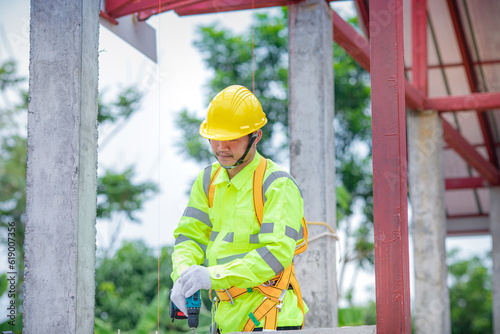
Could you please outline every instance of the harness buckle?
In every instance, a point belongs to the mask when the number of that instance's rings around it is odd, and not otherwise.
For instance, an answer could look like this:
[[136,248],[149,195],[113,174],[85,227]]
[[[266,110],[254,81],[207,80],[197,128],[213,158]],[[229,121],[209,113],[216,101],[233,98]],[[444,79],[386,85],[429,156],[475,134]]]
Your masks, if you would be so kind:
[[223,289],[221,290],[225,291],[228,296],[230,300],[230,304],[233,305],[234,305],[234,303],[233,299],[231,295],[227,289]]
[[284,302],[283,301],[285,295],[287,291],[287,289],[283,289],[281,293],[279,298],[279,302],[277,306],[275,307],[279,309],[278,310],[280,313],[283,306]]

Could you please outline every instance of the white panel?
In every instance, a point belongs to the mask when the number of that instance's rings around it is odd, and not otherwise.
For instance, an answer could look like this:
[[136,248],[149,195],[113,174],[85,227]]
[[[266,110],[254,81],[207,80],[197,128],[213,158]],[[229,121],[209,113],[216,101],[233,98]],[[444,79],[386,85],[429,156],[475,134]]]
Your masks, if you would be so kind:
[[489,234],[489,217],[472,217],[470,218],[461,218],[447,219],[447,233],[454,236],[461,235],[476,235]]
[[475,215],[479,213],[474,194],[472,190],[469,189],[465,190],[449,190],[445,192],[445,198],[447,211],[448,215],[454,216],[455,215]]
[[130,15],[116,19],[118,20],[119,25],[114,25],[100,16],[100,23],[139,51],[155,62],[157,62],[156,39],[156,31],[149,25],[146,22],[138,20],[135,15]]
[[[479,1],[475,0],[467,0],[467,6],[471,23],[479,54],[479,58],[481,61],[490,60],[498,60],[499,56],[500,42],[500,34],[498,34],[500,27],[500,1],[496,0],[483,0]],[[476,59],[475,54],[473,54],[473,59]],[[466,26],[465,21],[463,26]]]
[[427,1],[429,17],[433,25],[437,41],[442,58],[442,60],[445,64],[456,63],[461,63],[462,61],[451,18],[446,0],[434,0],[432,1]]
[[461,135],[472,145],[484,144],[484,140],[476,111],[468,111],[466,112],[461,112],[457,113],[456,117],[457,117]]
[[456,178],[469,177],[469,173],[467,167],[467,165],[463,159],[463,158],[458,155],[455,151],[450,149],[446,149],[443,153],[444,165],[444,174],[445,178]]

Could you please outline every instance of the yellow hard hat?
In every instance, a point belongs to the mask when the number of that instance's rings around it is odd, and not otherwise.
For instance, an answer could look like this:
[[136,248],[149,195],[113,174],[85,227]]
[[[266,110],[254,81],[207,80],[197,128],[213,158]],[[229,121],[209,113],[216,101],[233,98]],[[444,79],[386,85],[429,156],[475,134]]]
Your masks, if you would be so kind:
[[237,85],[232,85],[219,92],[212,100],[208,108],[207,118],[202,122],[199,132],[202,137],[209,139],[225,141],[239,138],[254,132],[262,127],[267,123],[267,119],[258,100],[253,93],[243,86]]

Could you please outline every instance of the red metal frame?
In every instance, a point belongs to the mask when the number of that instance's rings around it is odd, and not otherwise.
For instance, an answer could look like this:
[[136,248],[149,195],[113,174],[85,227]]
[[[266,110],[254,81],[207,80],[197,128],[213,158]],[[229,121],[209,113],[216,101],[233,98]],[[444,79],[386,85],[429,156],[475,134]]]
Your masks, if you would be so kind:
[[118,25],[118,21],[114,18],[112,17],[106,12],[102,10],[101,10],[99,15],[114,25]]
[[[465,34],[463,25],[456,0],[447,0],[447,1],[457,40],[464,65],[471,93],[475,93],[479,91],[478,80],[472,64],[472,58],[466,43]],[[499,166],[496,151],[493,144],[494,143],[491,125],[486,114],[475,111],[479,120],[480,125],[490,161],[498,168]]]
[[413,0],[412,4],[412,77],[413,85],[425,96],[427,96],[428,85],[427,72],[427,0]]
[[[405,108],[405,84],[403,52],[403,0],[392,1],[395,7],[389,8],[387,0],[370,0],[371,60],[373,169],[374,224],[377,333],[411,333],[408,233],[407,200],[406,137]],[[383,14],[384,18],[383,24],[379,23]]]
[[[348,23],[341,18],[336,12],[332,10],[334,35],[334,41],[338,44],[363,68],[370,73],[370,57],[369,53],[370,47],[370,42],[366,38],[362,36]],[[418,110],[423,108],[425,100],[424,95],[418,91],[415,87],[405,80],[405,95],[406,105],[411,109]]]
[[430,110],[447,111],[458,112],[456,111],[475,110],[482,111],[500,108],[500,92],[494,92],[490,93],[477,93],[466,95],[461,95],[440,97],[428,98],[425,101],[425,109]]
[[369,25],[369,11],[367,3],[365,0],[354,0],[354,4],[357,10],[361,17],[359,21],[361,27],[368,38],[368,40],[370,36]]
[[445,189],[448,190],[454,190],[471,189],[482,188],[486,187],[484,179],[480,177],[468,177],[466,178],[449,178],[445,180]]
[[444,138],[445,142],[452,148],[473,168],[491,185],[500,185],[500,175],[497,168],[476,151],[476,149],[454,128],[449,124],[446,120],[442,119]]

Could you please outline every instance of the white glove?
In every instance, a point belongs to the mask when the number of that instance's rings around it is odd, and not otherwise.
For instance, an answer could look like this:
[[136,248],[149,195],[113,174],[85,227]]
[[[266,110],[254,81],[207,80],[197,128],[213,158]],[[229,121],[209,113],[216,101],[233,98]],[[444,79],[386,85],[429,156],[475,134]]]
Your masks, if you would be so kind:
[[193,265],[186,270],[181,274],[182,282],[182,291],[186,299],[201,289],[211,289],[211,279],[208,268],[198,265]]
[[171,300],[179,310],[181,310],[187,317],[187,312],[186,299],[182,291],[182,282],[180,277],[179,277],[174,284],[171,293],[170,298]]

